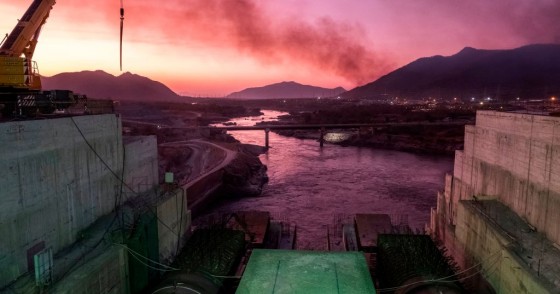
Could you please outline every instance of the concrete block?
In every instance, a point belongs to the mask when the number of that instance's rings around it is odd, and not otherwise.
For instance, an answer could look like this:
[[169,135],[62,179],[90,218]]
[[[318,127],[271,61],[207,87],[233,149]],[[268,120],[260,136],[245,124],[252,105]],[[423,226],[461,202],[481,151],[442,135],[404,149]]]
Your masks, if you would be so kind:
[[137,193],[143,193],[152,189],[154,186],[159,184],[158,171],[157,137],[153,136],[128,136],[123,138],[125,151],[124,155],[125,159],[125,183]]
[[113,246],[103,253],[75,270],[70,274],[56,284],[51,293],[83,293],[87,294],[104,293],[129,293],[128,280],[128,266],[127,253],[124,248]]
[[159,219],[158,224],[159,254],[159,258],[161,262],[169,264],[171,263],[178,252],[183,247],[186,236],[190,232],[191,218],[191,213],[187,208],[187,196],[185,192],[181,187],[172,192],[163,200],[157,205],[157,214]]
[[0,269],[8,268],[8,273],[3,272],[0,276],[0,287],[28,271],[26,251],[38,242],[44,242],[56,252],[74,242],[79,231],[87,227],[99,217],[110,212],[114,208],[115,198],[118,193],[119,181],[110,170],[118,174],[122,171],[122,142],[120,121],[114,114],[43,120],[12,122],[0,124],[0,151],[2,155],[0,161],[0,199],[3,203],[0,207],[0,232],[5,232],[9,241],[4,241],[0,249]]

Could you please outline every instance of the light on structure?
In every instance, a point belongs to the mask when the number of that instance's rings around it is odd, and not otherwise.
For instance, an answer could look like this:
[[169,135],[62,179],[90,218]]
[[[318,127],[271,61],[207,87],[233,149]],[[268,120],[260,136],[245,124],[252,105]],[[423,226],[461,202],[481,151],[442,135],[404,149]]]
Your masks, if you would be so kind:
[[165,175],[165,183],[170,184],[172,184],[174,181],[174,174],[171,172],[166,172]]

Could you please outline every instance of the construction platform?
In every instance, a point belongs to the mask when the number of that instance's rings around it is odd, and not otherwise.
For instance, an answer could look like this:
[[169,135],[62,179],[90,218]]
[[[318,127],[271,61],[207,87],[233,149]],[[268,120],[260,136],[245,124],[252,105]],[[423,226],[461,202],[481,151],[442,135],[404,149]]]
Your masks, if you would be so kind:
[[359,249],[368,252],[372,252],[376,251],[377,246],[378,234],[391,233],[393,229],[390,216],[386,214],[356,214],[355,218],[356,234],[357,236]]
[[246,235],[246,241],[251,243],[253,247],[262,247],[269,227],[270,221],[270,213],[262,211],[241,211],[232,213],[230,218],[227,224],[227,227],[236,230],[244,231]]
[[376,293],[363,253],[356,252],[332,252],[310,251],[278,250],[254,249],[236,292],[238,294],[261,293],[306,293],[310,294],[351,293]]

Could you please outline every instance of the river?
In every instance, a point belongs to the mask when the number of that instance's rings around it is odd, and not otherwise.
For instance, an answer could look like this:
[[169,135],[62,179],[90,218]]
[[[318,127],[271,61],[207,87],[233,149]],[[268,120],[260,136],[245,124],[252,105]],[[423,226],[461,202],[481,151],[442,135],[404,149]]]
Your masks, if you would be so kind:
[[[323,249],[326,241],[326,225],[333,223],[336,216],[350,216],[357,213],[389,213],[396,222],[397,218],[407,220],[410,227],[416,230],[422,230],[429,219],[430,208],[436,205],[437,191],[443,190],[445,173],[453,169],[453,158],[421,155],[396,151],[354,147],[345,147],[329,144],[321,148],[316,140],[304,140],[277,135],[271,132],[269,152],[260,156],[261,161],[268,166],[269,182],[265,188],[261,197],[229,200],[217,204],[213,211],[228,212],[247,210],[258,210],[271,212],[273,216],[282,218],[298,224],[298,248]],[[230,134],[243,143],[264,145],[264,131],[237,131]],[[271,120],[284,113],[273,111],[264,111],[265,115],[261,117],[242,118],[231,120],[239,125],[253,125],[256,121]]]

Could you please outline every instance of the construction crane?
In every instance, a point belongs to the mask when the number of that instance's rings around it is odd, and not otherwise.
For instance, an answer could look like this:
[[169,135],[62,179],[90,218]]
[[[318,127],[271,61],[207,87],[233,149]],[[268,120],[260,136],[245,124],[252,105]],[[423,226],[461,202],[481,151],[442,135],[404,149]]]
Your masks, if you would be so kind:
[[[31,114],[35,112],[50,113],[57,109],[64,109],[81,100],[85,100],[85,96],[75,94],[68,90],[60,90],[42,91],[41,81],[37,65],[33,60],[33,56],[41,30],[56,2],[55,0],[34,0],[27,10],[9,35],[4,38],[0,44],[0,108],[3,116],[10,116],[16,114]],[[122,68],[122,32],[124,16],[123,4],[121,0],[120,16],[121,24],[121,70]]]

